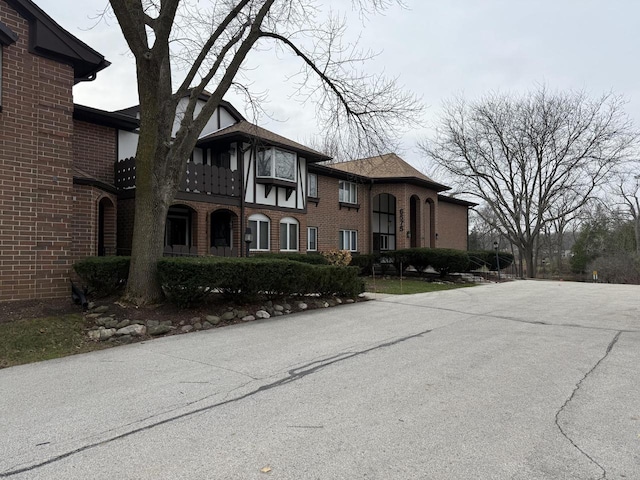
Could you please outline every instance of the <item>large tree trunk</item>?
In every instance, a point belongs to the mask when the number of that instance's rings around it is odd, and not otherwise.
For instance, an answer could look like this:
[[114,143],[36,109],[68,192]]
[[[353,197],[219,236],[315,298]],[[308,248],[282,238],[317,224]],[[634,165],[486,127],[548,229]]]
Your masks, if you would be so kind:
[[527,245],[521,250],[523,258],[525,259],[527,268],[527,278],[535,278],[537,271],[535,263],[535,258],[533,245]]

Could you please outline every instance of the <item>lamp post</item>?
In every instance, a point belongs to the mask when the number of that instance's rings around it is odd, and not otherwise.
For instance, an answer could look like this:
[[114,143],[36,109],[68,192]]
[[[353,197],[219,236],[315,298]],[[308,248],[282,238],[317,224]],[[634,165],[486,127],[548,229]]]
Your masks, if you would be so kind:
[[246,257],[250,257],[250,246],[253,241],[253,236],[252,231],[250,227],[247,227],[244,234],[244,241],[246,245]]
[[501,279],[500,266],[499,262],[498,245],[498,241],[494,241],[493,244],[494,249],[496,254],[496,261],[498,277],[498,280],[500,283]]

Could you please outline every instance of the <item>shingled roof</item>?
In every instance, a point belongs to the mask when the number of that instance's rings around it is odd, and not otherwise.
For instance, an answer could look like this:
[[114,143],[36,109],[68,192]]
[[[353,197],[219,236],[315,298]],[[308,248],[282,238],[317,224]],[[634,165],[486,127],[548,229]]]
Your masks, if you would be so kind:
[[244,120],[235,124],[207,135],[199,139],[199,144],[212,140],[223,139],[229,139],[242,137],[262,140],[267,144],[293,150],[307,156],[309,161],[323,161],[330,160],[331,157],[263,128]]
[[434,188],[438,191],[448,190],[450,187],[438,183],[416,169],[394,153],[388,153],[382,155],[328,165],[328,167],[352,174],[363,176],[376,180],[416,181],[419,183],[428,183],[430,188]]

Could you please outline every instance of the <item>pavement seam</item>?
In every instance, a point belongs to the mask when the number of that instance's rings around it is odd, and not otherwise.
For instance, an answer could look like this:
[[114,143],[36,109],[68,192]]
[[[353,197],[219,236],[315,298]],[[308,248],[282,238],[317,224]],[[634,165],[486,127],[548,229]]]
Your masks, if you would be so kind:
[[32,465],[19,468],[11,467],[11,469],[0,473],[0,478],[6,478],[35,470],[57,462],[82,452],[111,443],[160,426],[209,411],[219,407],[240,401],[258,394],[299,380],[324,368],[371,352],[379,349],[388,348],[413,339],[419,338],[429,333],[433,330],[429,329],[417,333],[374,345],[363,350],[346,352],[326,358],[324,362],[316,360],[312,362],[290,370],[287,376],[268,384],[263,385],[243,395],[206,406],[149,424],[98,442],[91,443]]
[[427,305],[420,305],[402,302],[392,302],[383,299],[379,301],[390,304],[394,304],[447,312],[456,313],[473,317],[479,317],[490,318],[526,324],[548,326],[575,328],[589,330],[613,332],[634,333],[640,332],[640,330],[632,329],[622,329],[599,327],[586,326],[574,324],[560,324],[541,321],[531,321],[500,315],[494,315],[489,312],[485,313],[477,312],[468,312],[451,308],[436,307]]
[[580,447],[565,431],[560,424],[560,416],[571,401],[572,401],[584,382],[598,367],[609,355],[615,345],[618,341],[623,332],[624,331],[618,331],[607,347],[606,352],[584,376],[580,380],[575,386],[571,394],[556,413],[555,418],[555,423],[560,432],[572,445],[576,449],[592,463],[598,467],[602,472],[602,474],[598,480],[605,480],[607,477],[606,469],[597,461]]

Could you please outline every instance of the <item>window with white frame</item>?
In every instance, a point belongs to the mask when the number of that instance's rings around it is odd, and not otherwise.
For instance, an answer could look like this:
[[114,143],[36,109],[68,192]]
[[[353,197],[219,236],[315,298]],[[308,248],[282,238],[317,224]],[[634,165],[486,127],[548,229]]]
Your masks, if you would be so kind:
[[252,233],[253,239],[250,245],[250,250],[257,251],[268,251],[270,248],[270,219],[266,216],[262,214],[254,214],[249,217],[249,227]]
[[290,217],[284,217],[280,223],[280,250],[285,251],[298,251],[298,221]]
[[357,251],[357,230],[339,230],[339,249],[342,250]]
[[308,175],[308,196],[311,197],[317,198],[318,196],[318,179],[316,174],[310,173]]
[[259,150],[257,154],[257,168],[256,173],[258,177],[274,178],[287,181],[296,182],[296,155],[295,153],[272,147]]
[[339,183],[339,201],[344,203],[348,203],[357,204],[357,187],[354,182],[344,181],[340,180]]
[[308,227],[307,232],[307,250],[310,251],[317,251],[317,242],[318,228],[316,227]]

